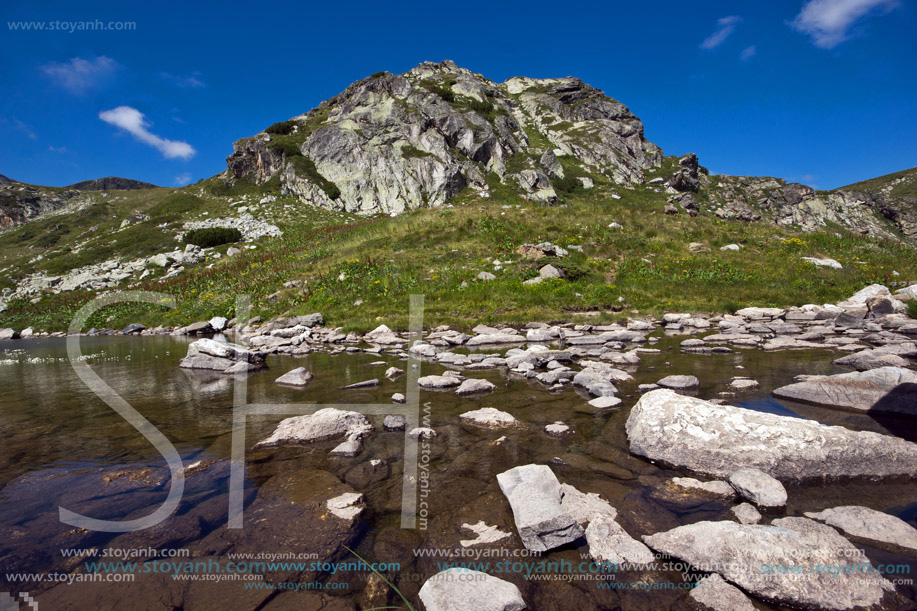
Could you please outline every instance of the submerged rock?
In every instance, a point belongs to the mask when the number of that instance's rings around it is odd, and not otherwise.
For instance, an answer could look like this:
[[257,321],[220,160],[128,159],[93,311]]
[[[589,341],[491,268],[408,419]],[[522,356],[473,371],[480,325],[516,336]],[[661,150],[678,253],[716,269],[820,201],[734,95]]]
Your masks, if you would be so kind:
[[606,516],[613,519],[617,516],[617,510],[596,493],[584,493],[572,486],[565,483],[561,485],[561,509],[570,514],[580,525],[584,527],[598,516]]
[[[653,549],[688,562],[698,569],[716,571],[729,581],[754,595],[779,604],[837,610],[876,605],[895,588],[874,570],[863,572],[863,568],[871,563],[866,556],[833,529],[804,518],[783,518],[768,526],[739,524],[731,521],[715,522],[703,521],[644,537],[644,541]],[[800,579],[791,567],[807,567],[817,565],[825,566],[825,572],[813,572]]]
[[775,397],[820,405],[877,413],[893,413],[917,416],[917,372],[898,367],[882,367],[860,372],[855,372],[826,376],[812,376],[802,381],[775,389],[773,393]]
[[805,512],[806,517],[825,522],[829,525],[838,528],[850,536],[895,547],[905,548],[913,552],[917,552],[917,530],[898,517],[862,506],[841,506],[818,512]]
[[698,378],[692,375],[671,375],[659,380],[657,383],[659,387],[675,390],[689,390],[699,388],[700,384]]
[[418,595],[427,611],[464,611],[472,609],[478,611],[520,611],[526,608],[519,589],[511,583],[485,573],[463,568],[450,568],[434,575],[423,584]]
[[714,477],[726,477],[740,468],[756,468],[782,481],[798,481],[812,478],[914,476],[917,472],[917,445],[898,438],[871,432],[857,432],[838,426],[828,426],[816,422],[728,406],[722,406],[666,390],[656,390],[643,395],[632,410],[625,427],[632,453]]
[[476,539],[470,539],[460,540],[459,542],[462,547],[472,547],[478,545],[484,545],[498,542],[511,537],[511,533],[502,531],[496,526],[488,525],[482,520],[474,524],[465,523],[461,525],[462,529],[470,531],[476,535]]
[[548,466],[529,464],[511,469],[497,475],[499,487],[509,502],[512,509],[516,526],[523,544],[528,550],[543,552],[576,540],[583,535],[584,531],[574,518],[561,507],[562,494],[560,482]]
[[348,492],[336,497],[329,499],[326,503],[327,509],[336,517],[352,522],[361,514],[364,508],[363,501],[363,494],[354,492]]
[[310,415],[288,418],[282,421],[269,437],[256,444],[256,448],[272,447],[287,444],[312,443],[346,436],[349,438],[355,435],[363,436],[371,432],[373,427],[362,414],[350,411],[344,411],[333,408],[324,408]]

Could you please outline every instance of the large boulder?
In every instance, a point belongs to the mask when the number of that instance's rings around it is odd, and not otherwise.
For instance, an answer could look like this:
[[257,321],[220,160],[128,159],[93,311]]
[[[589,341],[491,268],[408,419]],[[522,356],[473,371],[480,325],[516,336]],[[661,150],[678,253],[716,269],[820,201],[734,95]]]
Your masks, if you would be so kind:
[[362,436],[370,433],[373,428],[364,415],[356,412],[339,410],[334,408],[324,408],[310,415],[300,416],[284,419],[269,436],[257,444],[256,448],[272,447],[281,445],[310,443],[339,438],[345,436],[349,438]]
[[180,367],[190,369],[201,369],[232,373],[239,371],[254,370],[265,367],[263,353],[253,351],[240,345],[205,338],[195,341],[189,345],[186,357],[180,361]]
[[899,367],[881,367],[865,371],[825,376],[812,376],[802,381],[775,389],[773,393],[775,397],[808,403],[875,413],[892,413],[917,416],[917,372]]
[[782,481],[798,481],[812,478],[914,476],[917,472],[917,444],[872,432],[857,432],[838,426],[829,426],[811,421],[712,403],[661,389],[643,395],[632,410],[625,427],[632,453],[713,477],[726,477],[740,468],[756,468]]
[[419,597],[427,611],[464,611],[472,609],[483,611],[520,611],[526,608],[519,589],[511,583],[484,573],[465,568],[450,568],[434,575],[428,579],[420,589]]
[[[656,551],[670,555],[689,563],[700,570],[716,570],[726,579],[755,596],[783,605],[820,609],[841,610],[878,605],[895,588],[873,568],[865,554],[831,528],[804,518],[784,518],[775,521],[769,526],[739,524],[731,521],[713,522],[703,521],[644,537],[645,542]],[[818,566],[825,567],[822,572],[807,569]],[[863,571],[868,566],[873,570]]]
[[2,328],[0,331],[0,340],[5,340],[20,339],[20,334],[13,329],[9,328]]
[[751,601],[742,591],[726,582],[719,574],[713,573],[697,582],[697,586],[690,591],[689,597],[704,608],[714,611],[755,611],[755,607]]
[[917,344],[909,342],[900,344],[890,344],[876,348],[864,350],[850,354],[835,360],[834,364],[855,369],[861,371],[889,366],[906,368],[910,366],[911,360],[917,359]]
[[304,387],[308,385],[313,380],[313,374],[303,367],[298,367],[284,374],[275,380],[276,384],[289,386]]
[[776,479],[758,469],[750,468],[744,468],[736,471],[729,476],[729,482],[742,497],[759,506],[768,507],[781,507],[787,504],[787,493],[783,485]]
[[824,522],[843,531],[850,536],[891,547],[904,548],[912,552],[917,552],[917,530],[898,517],[862,506],[841,506],[818,512],[805,512],[807,517]]
[[531,551],[543,552],[576,540],[584,534],[583,528],[576,521],[561,505],[562,492],[560,483],[549,467],[545,465],[528,464],[511,469],[497,475],[499,487],[510,503],[519,535],[525,547]]
[[585,532],[586,540],[589,546],[589,554],[595,560],[602,563],[619,564],[629,563],[640,564],[652,563],[655,557],[651,550],[643,543],[633,538],[617,523],[613,517],[606,515],[599,515],[590,522]]

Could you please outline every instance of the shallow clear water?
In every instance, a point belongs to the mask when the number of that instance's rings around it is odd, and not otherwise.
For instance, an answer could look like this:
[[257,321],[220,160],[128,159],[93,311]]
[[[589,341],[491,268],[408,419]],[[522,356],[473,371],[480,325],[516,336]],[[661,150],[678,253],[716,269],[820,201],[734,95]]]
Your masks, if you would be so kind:
[[[85,582],[62,585],[35,578],[14,584],[7,573],[86,575],[85,559],[65,558],[60,549],[183,549],[194,559],[229,560],[232,553],[316,553],[321,560],[357,561],[344,545],[370,562],[399,562],[401,567],[384,574],[416,606],[419,587],[446,558],[417,557],[417,550],[462,549],[458,541],[474,537],[459,525],[482,520],[514,535],[491,548],[521,550],[509,507],[496,485],[496,474],[518,465],[564,459],[552,467],[560,480],[587,492],[598,492],[619,510],[619,522],[635,537],[703,519],[728,519],[729,506],[718,502],[686,503],[661,492],[669,477],[688,474],[661,468],[629,454],[623,425],[637,397],[636,386],[672,374],[695,374],[701,381],[700,398],[715,398],[736,374],[757,379],[762,388],[731,400],[747,408],[913,438],[913,425],[823,408],[776,402],[769,392],[799,374],[834,373],[833,353],[816,351],[767,353],[744,349],[728,355],[682,355],[677,346],[682,337],[662,338],[659,355],[645,354],[634,383],[619,385],[625,400],[621,409],[599,411],[571,389],[552,395],[539,384],[495,370],[467,372],[498,384],[498,391],[482,398],[458,398],[450,392],[421,392],[421,402],[430,406],[430,423],[441,435],[429,444],[428,520],[425,529],[400,529],[404,434],[382,431],[380,416],[362,454],[353,458],[329,457],[334,441],[302,447],[252,451],[251,446],[272,431],[281,416],[250,417],[246,432],[245,527],[241,533],[227,531],[228,471],[233,425],[232,378],[188,372],[176,366],[187,350],[187,340],[169,337],[83,338],[83,352],[94,371],[171,440],[186,464],[205,460],[205,471],[187,477],[185,494],[177,513],[149,532],[118,534],[87,532],[59,523],[58,506],[103,519],[120,520],[150,514],[163,501],[170,486],[164,461],[148,441],[82,384],[68,362],[64,339],[0,342],[0,574],[4,590],[29,591],[47,608],[242,608],[355,608],[404,604],[397,593],[364,568],[276,570],[270,576],[276,583],[313,584],[301,591],[253,589],[240,581],[182,581],[165,574],[137,575],[132,583]],[[388,403],[393,392],[404,392],[404,377],[392,383],[381,376],[387,366],[405,364],[393,355],[315,353],[303,358],[269,357],[269,370],[248,377],[249,403]],[[618,576],[618,580],[671,585],[650,590],[615,591],[598,588],[596,581],[535,581],[508,569],[500,576],[516,583],[535,609],[625,608],[644,609],[682,608],[686,591],[676,587],[691,576],[669,571]],[[917,483],[848,482],[789,487],[788,516],[844,504],[863,504],[915,522]],[[459,424],[458,414],[487,405],[509,412],[526,425],[517,429],[485,430]],[[326,513],[323,501],[349,489],[363,493],[367,508],[352,528]],[[300,365],[315,373],[314,382],[302,391],[273,384],[280,374]],[[585,543],[557,549],[539,560],[580,564]],[[906,564],[917,573],[915,559],[866,547],[874,562]],[[576,433],[558,440],[544,435],[543,426],[557,420],[571,425]],[[378,389],[342,391],[339,387],[371,378],[384,380]],[[442,372],[443,367],[425,362],[422,375]],[[915,600],[912,586],[898,588],[904,598]],[[384,462],[378,469],[366,467],[373,458]]]

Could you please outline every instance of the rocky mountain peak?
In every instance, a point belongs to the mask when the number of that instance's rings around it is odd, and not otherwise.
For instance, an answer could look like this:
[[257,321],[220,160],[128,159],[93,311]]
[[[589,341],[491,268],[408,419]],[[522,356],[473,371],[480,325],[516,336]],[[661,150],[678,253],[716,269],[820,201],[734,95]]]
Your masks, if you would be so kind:
[[542,79],[513,78],[499,85],[448,60],[440,63],[425,62],[401,75],[381,72],[359,81],[307,113],[273,125],[253,137],[236,142],[227,163],[231,177],[260,183],[278,179],[282,190],[312,205],[358,213],[399,213],[413,208],[442,205],[466,188],[485,195],[496,186],[507,185],[529,199],[551,205],[559,200],[553,181],[563,177],[565,166],[578,175],[602,174],[623,185],[641,184],[645,179],[644,171],[661,165],[661,149],[645,140],[642,123],[622,104],[576,78]]

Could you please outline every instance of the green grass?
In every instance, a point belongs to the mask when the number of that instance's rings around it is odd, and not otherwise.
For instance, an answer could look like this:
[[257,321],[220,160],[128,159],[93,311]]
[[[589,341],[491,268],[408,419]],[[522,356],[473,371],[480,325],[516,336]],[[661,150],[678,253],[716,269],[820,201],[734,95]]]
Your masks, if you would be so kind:
[[[183,274],[161,283],[161,268],[134,288],[174,294],[178,307],[173,311],[129,304],[110,307],[90,320],[91,326],[120,328],[131,322],[177,326],[218,315],[233,317],[236,295],[252,295],[254,314],[265,317],[321,311],[330,325],[362,331],[382,323],[406,329],[408,296],[416,292],[426,295],[425,323],[469,328],[478,323],[522,323],[532,321],[610,321],[641,313],[673,311],[730,312],[746,306],[781,306],[837,302],[870,283],[890,284],[897,270],[906,281],[917,266],[917,251],[899,242],[851,234],[833,226],[817,233],[798,233],[765,224],[722,220],[710,215],[669,217],[661,213],[668,196],[646,187],[624,190],[602,175],[593,175],[595,189],[563,191],[563,207],[543,207],[523,200],[511,179],[504,185],[493,172],[487,176],[491,196],[483,201],[468,188],[456,197],[452,208],[424,208],[400,216],[363,218],[309,206],[281,193],[276,182],[260,186],[218,177],[181,189],[151,189],[118,193],[77,212],[49,216],[0,234],[0,286],[13,286],[11,280],[38,271],[58,276],[69,269],[118,257],[126,260],[179,248],[184,221],[237,215],[241,203],[282,228],[283,238],[258,240],[257,249],[187,267]],[[0,316],[0,327],[65,330],[74,314],[92,295],[85,291],[43,296],[39,303],[13,302]],[[583,247],[563,259],[523,260],[515,252],[521,244],[543,241]],[[527,287],[521,284],[549,262],[563,268],[568,277]],[[842,262],[844,269],[819,268],[800,261],[803,256],[830,257]],[[569,177],[588,174],[571,159],[559,158]],[[674,158],[667,156],[662,167],[648,174],[662,176],[674,169]],[[690,253],[689,242],[705,242],[710,252]],[[498,278],[487,283],[474,279],[480,271],[492,271]],[[721,245],[740,243],[742,250],[720,252]],[[499,272],[491,264],[495,258],[507,262]],[[264,194],[272,194],[276,199],[260,205]],[[613,220],[624,228],[607,228]]]
[[842,187],[837,190],[844,190],[859,191],[871,193],[878,193],[893,183],[897,182],[890,190],[890,196],[897,197],[917,198],[917,168],[912,168],[852,184]]

